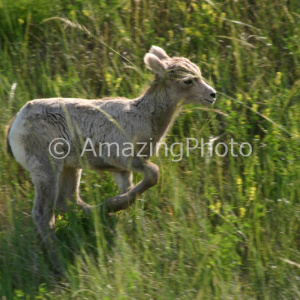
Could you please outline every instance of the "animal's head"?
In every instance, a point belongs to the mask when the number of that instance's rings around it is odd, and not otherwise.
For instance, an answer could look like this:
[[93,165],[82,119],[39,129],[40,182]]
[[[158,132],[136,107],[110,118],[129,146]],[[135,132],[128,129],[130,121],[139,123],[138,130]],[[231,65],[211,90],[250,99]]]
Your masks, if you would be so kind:
[[200,70],[196,65],[185,58],[181,57],[176,57],[170,58],[162,48],[156,46],[152,46],[149,52],[144,56],[144,61],[148,69],[149,69],[155,74],[156,74],[159,81],[165,82],[166,86],[171,87],[172,91],[176,97],[176,98],[181,99],[186,103],[194,103],[213,104],[216,99],[216,91],[202,79]]

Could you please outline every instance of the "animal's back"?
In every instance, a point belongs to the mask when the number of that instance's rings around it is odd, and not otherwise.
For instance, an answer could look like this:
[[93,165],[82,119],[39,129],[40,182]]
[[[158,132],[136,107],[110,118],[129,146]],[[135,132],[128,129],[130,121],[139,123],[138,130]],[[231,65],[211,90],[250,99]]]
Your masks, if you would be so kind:
[[[118,125],[127,131],[126,137],[131,137],[138,132],[134,131],[133,120],[138,114],[141,121],[140,111],[132,104],[132,101],[123,98],[109,99],[91,100],[72,98],[50,98],[33,100],[24,105],[12,122],[8,133],[7,140],[8,150],[25,169],[29,170],[32,163],[28,160],[34,160],[33,157],[46,158],[48,148],[51,141],[57,138],[63,138],[70,143],[72,149],[79,148],[77,144],[79,140],[84,140],[88,137],[94,139],[95,145],[100,142],[113,142],[117,140],[121,142],[124,137],[118,128],[117,130]],[[142,125],[136,128],[142,128]],[[70,156],[73,156],[71,151]]]

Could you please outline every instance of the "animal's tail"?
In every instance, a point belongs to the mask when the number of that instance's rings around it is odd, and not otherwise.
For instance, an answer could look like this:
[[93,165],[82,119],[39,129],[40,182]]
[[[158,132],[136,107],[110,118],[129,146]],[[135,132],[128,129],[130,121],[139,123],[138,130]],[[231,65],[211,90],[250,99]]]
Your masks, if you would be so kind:
[[7,151],[9,155],[13,156],[13,154],[9,141],[8,136],[10,132],[10,130],[14,120],[15,120],[16,116],[15,117],[14,116],[10,122],[7,132],[6,142],[7,144]]

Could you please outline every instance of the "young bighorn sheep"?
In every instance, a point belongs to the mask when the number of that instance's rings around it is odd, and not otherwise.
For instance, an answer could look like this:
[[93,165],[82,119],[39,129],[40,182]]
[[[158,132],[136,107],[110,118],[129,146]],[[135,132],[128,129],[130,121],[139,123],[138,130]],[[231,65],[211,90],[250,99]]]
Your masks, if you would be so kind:
[[[54,208],[58,209],[63,208],[67,198],[88,212],[92,207],[82,201],[79,195],[79,187],[82,168],[87,167],[97,170],[110,170],[120,190],[120,195],[107,200],[102,204],[108,213],[124,209],[131,205],[139,195],[157,183],[159,174],[158,166],[148,161],[151,155],[149,144],[157,145],[167,132],[176,114],[184,103],[211,104],[215,101],[216,91],[202,80],[199,68],[187,59],[182,57],[169,57],[164,50],[153,45],[144,58],[145,65],[155,74],[155,79],[146,92],[138,98],[131,100],[123,98],[92,100],[56,98],[34,100],[27,103],[20,111],[12,122],[9,130],[7,139],[8,149],[25,169],[29,171],[33,183],[35,187],[35,200],[32,214],[35,223],[44,241],[49,234],[53,237],[55,221]],[[63,159],[51,156],[49,152],[52,140],[61,138],[54,148],[58,154],[68,154]],[[138,172],[143,173],[144,177],[135,187],[132,183],[132,172]],[[122,155],[124,148],[128,147],[128,142],[134,143],[135,151],[133,155],[126,156]],[[98,151],[98,146],[106,142],[106,147],[102,147],[102,156],[96,155],[94,151],[86,151],[92,144]],[[141,143],[147,143],[147,147],[141,148]],[[115,143],[120,147],[117,154]],[[84,155],[81,155],[83,147],[85,147]],[[142,155],[137,155],[139,149]]]

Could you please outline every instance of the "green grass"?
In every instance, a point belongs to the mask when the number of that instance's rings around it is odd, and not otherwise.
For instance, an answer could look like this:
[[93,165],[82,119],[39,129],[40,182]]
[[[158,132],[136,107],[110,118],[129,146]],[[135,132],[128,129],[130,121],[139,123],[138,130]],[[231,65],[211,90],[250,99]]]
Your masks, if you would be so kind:
[[[300,155],[300,5],[297,0],[227,1],[99,1],[17,0],[13,2],[2,0],[0,4],[0,96],[1,102],[0,151],[0,296],[4,299],[293,299],[300,298]],[[28,100],[58,96],[93,98],[105,96],[137,97],[153,77],[143,66],[143,56],[153,44],[163,47],[169,54],[188,57],[200,67],[205,78],[214,84],[219,96],[212,110],[203,110],[199,107],[189,106],[182,111],[167,138],[168,143],[181,142],[191,137],[208,141],[210,137],[222,136],[217,142],[249,142],[254,150],[249,157],[202,157],[200,149],[192,151],[189,157],[184,156],[180,162],[172,162],[172,157],[164,157],[163,153],[151,160],[159,165],[161,176],[158,184],[142,195],[135,205],[104,220],[96,214],[89,218],[74,209],[72,213],[57,216],[57,233],[60,243],[60,254],[65,272],[63,277],[57,278],[35,229],[31,216],[34,192],[29,176],[6,152],[5,134],[10,120]],[[82,198],[89,203],[98,203],[117,194],[117,187],[108,173],[99,174],[85,170],[81,185]]]

